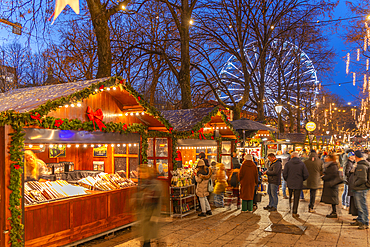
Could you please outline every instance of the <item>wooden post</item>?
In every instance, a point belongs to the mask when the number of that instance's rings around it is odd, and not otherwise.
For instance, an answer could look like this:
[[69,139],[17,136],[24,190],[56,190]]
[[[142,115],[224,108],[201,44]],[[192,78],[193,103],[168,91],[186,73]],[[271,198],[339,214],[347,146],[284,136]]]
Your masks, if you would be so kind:
[[0,127],[0,209],[1,207],[0,214],[0,246],[5,246],[3,247],[9,246],[9,239],[10,223],[8,219],[11,215],[9,208],[9,196],[11,192],[8,188],[10,181],[10,163],[11,165],[9,150],[11,139],[9,134],[14,132],[11,126],[8,125]]

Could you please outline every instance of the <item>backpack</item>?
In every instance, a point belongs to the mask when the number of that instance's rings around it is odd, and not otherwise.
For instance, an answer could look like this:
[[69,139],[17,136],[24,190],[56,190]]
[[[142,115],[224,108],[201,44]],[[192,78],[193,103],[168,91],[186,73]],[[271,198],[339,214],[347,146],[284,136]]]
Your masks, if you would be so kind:
[[240,186],[239,185],[238,174],[238,172],[233,172],[233,173],[230,180],[230,185],[235,188],[236,187]]

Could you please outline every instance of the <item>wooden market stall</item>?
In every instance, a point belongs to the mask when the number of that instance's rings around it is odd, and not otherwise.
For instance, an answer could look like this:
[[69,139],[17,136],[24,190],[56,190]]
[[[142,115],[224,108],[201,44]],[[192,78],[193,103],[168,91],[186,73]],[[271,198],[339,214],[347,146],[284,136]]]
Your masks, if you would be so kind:
[[[0,207],[5,210],[0,210],[0,246],[15,246],[24,242],[25,246],[60,246],[112,230],[128,224],[135,220],[134,209],[129,206],[129,200],[136,190],[132,180],[137,183],[138,173],[138,165],[142,162],[147,162],[148,128],[170,127],[167,121],[134,90],[122,80],[115,78],[100,79],[30,88],[17,89],[0,95]],[[28,167],[24,167],[24,150],[34,152],[36,160],[41,160],[47,164],[45,173],[46,179],[57,181],[44,183],[29,180]],[[64,191],[56,193],[56,186],[78,190],[84,193],[72,195]],[[162,159],[172,160],[171,141],[164,146],[168,153]],[[87,180],[95,173],[104,172],[108,175],[99,175],[94,178],[100,183],[89,184]],[[78,182],[78,186],[63,182],[64,180]],[[168,161],[168,169],[172,169],[172,163]]]

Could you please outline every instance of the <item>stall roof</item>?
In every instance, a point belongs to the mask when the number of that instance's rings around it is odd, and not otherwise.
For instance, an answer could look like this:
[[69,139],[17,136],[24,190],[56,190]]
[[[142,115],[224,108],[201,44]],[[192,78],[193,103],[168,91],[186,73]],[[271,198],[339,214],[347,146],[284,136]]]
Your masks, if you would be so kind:
[[40,107],[41,107],[49,101],[54,101],[63,97],[67,97],[75,93],[82,92],[90,87],[94,85],[104,84],[109,81],[115,80],[116,90],[104,91],[112,96],[116,101],[120,102],[121,110],[127,112],[127,111],[134,112],[145,109],[151,113],[140,116],[135,116],[143,123],[148,126],[158,126],[169,125],[167,121],[160,114],[156,109],[144,100],[142,96],[135,91],[131,86],[124,83],[119,82],[118,78],[112,77],[110,78],[104,78],[82,81],[33,87],[21,88],[9,91],[4,93],[0,93],[0,112],[11,110],[21,113],[26,113],[35,110]]
[[305,143],[306,135],[302,133],[280,133],[279,135],[279,139],[285,139],[290,140],[290,143]]
[[196,108],[192,109],[170,110],[165,111],[161,111],[161,115],[166,119],[169,121],[169,122],[173,127],[175,131],[188,131],[192,129],[197,123],[201,122],[203,118],[211,113],[214,109],[215,108]]
[[109,78],[102,78],[98,79],[84,81],[74,82],[59,84],[49,85],[45,86],[31,87],[16,89],[0,94],[0,112],[4,111],[11,110],[22,113],[30,111],[45,103],[49,100],[55,100],[62,97],[65,97],[74,93],[82,90],[90,86],[95,83],[105,81]]
[[231,123],[236,130],[264,130],[273,131],[277,131],[277,129],[270,127],[258,122],[250,120],[246,118],[240,118],[242,119],[235,120],[231,122]]

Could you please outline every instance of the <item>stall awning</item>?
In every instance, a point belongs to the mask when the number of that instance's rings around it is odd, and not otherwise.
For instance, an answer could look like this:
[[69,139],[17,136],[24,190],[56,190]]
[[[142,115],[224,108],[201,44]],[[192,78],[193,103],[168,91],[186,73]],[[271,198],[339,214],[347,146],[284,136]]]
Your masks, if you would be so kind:
[[179,139],[178,142],[178,146],[194,146],[198,147],[213,146],[217,146],[217,142],[214,140],[207,140],[189,139]]
[[140,135],[136,133],[129,133],[125,134],[115,133],[108,133],[97,131],[92,132],[86,131],[62,130],[52,129],[48,129],[24,128],[25,136],[25,143],[30,143],[34,144],[38,143],[43,144],[78,144],[82,143],[91,144],[97,144],[120,143],[140,143]]

